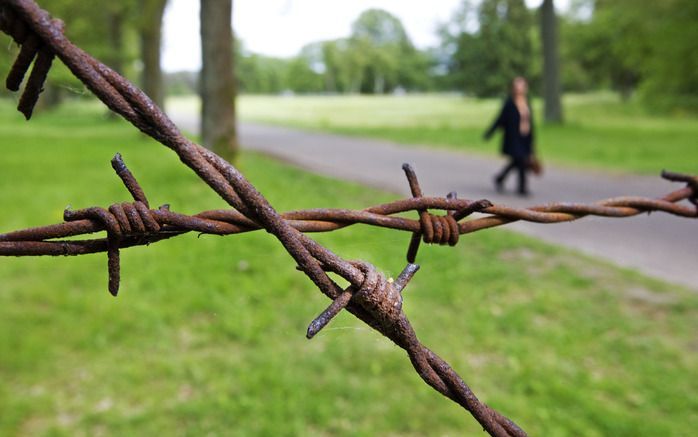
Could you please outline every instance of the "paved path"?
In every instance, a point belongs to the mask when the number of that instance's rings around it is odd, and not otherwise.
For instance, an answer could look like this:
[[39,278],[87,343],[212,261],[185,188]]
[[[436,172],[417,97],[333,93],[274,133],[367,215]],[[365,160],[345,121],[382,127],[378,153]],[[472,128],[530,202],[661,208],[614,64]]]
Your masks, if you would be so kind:
[[[574,171],[555,167],[547,168],[543,179],[531,179],[532,198],[524,199],[495,192],[491,182],[492,176],[502,164],[502,160],[456,152],[398,145],[390,142],[300,131],[292,129],[245,123],[240,125],[240,136],[243,147],[272,155],[317,173],[367,184],[408,196],[409,191],[401,166],[404,161],[415,165],[425,195],[443,195],[454,190],[463,198],[488,198],[494,202],[518,206],[527,206],[554,201],[590,202],[620,195],[659,196],[677,187],[656,177]],[[550,224],[516,223],[507,227],[549,242],[573,248],[590,255],[608,260],[622,266],[636,269],[646,274],[698,290],[698,222],[658,213],[624,219],[589,217],[573,223]],[[190,112],[170,113],[174,121],[185,131],[197,132],[198,118]],[[514,184],[514,174],[507,183]]]

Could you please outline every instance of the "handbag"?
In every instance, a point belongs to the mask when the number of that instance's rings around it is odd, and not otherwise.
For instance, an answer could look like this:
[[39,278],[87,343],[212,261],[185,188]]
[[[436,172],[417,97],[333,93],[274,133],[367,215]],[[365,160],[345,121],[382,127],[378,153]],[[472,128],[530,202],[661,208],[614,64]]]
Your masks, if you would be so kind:
[[533,174],[537,176],[541,176],[543,173],[543,166],[540,160],[537,156],[533,155],[529,158],[528,163],[528,168]]

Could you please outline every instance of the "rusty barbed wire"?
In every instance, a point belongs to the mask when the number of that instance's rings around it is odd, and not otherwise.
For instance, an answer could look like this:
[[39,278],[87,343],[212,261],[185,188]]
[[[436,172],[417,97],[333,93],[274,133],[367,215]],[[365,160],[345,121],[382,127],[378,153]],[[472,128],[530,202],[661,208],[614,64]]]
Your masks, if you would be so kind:
[[[414,198],[403,199],[358,210],[330,208],[310,209],[281,213],[280,217],[298,231],[310,233],[335,231],[356,224],[362,224],[410,232],[412,236],[406,256],[408,263],[414,263],[420,242],[455,246],[460,235],[499,226],[519,220],[541,223],[557,223],[577,220],[589,215],[620,218],[657,211],[685,217],[698,217],[698,208],[678,203],[684,200],[695,203],[694,192],[697,178],[681,174],[664,172],[663,177],[668,180],[688,183],[686,187],[674,191],[659,199],[640,197],[617,197],[590,204],[554,203],[526,208],[512,208],[493,204],[487,200],[474,201],[457,198],[456,193],[451,192],[444,198],[423,196],[415,171],[409,164],[403,164]],[[65,210],[63,223],[14,231],[0,235],[0,256],[80,255],[107,251],[109,258],[109,289],[112,294],[117,295],[119,281],[118,250],[127,247],[150,244],[190,232],[223,236],[261,230],[261,226],[235,210],[209,210],[191,216],[173,212],[167,204],[151,210],[145,193],[118,153],[112,160],[112,166],[133,198],[133,203],[117,203],[106,208],[94,207],[78,210]],[[62,238],[88,235],[105,230],[108,238],[76,240],[56,240]],[[394,215],[410,211],[418,212],[419,220]],[[485,217],[460,222],[466,217],[477,212]],[[433,215],[428,209],[445,210],[445,215]]]
[[[33,60],[33,66],[17,108],[30,119],[54,57],[58,57],[100,100],[139,129],[170,148],[233,209],[206,211],[191,216],[172,212],[167,204],[153,210],[144,192],[119,155],[112,160],[112,165],[133,198],[133,202],[65,211],[63,223],[0,234],[0,256],[79,255],[107,251],[110,293],[116,295],[119,288],[119,250],[132,246],[149,244],[190,232],[227,235],[263,229],[275,236],[302,270],[333,303],[309,324],[306,336],[311,339],[344,308],[405,350],[415,370],[428,385],[469,411],[488,433],[495,436],[525,436],[525,432],[509,419],[480,401],[462,379],[444,360],[420,343],[402,308],[402,291],[419,268],[415,263],[420,242],[455,245],[461,235],[521,220],[542,223],[553,223],[576,220],[585,216],[628,217],[645,212],[658,211],[685,217],[698,217],[698,177],[664,171],[663,178],[688,185],[657,199],[638,197],[619,197],[590,204],[556,203],[523,209],[494,205],[486,200],[471,201],[457,198],[454,192],[444,197],[424,197],[414,171],[408,164],[403,165],[413,197],[358,210],[340,209],[311,209],[278,213],[244,176],[232,165],[215,154],[186,139],[160,109],[143,93],[124,78],[71,43],[63,34],[63,23],[53,19],[32,0],[0,0],[0,30],[11,36],[22,48],[7,77],[7,89],[18,91]],[[346,261],[304,234],[331,231],[355,224],[378,226],[412,233],[407,253],[407,266],[395,281],[390,281],[372,265],[363,261]],[[106,230],[106,238],[67,240],[60,239],[95,233]],[[328,272],[336,273],[351,284],[343,290],[328,276]],[[418,220],[395,216],[408,211],[417,211]],[[462,220],[476,211],[486,216],[468,220]],[[444,215],[434,215],[429,210],[444,210]],[[687,199],[693,206],[678,203]]]

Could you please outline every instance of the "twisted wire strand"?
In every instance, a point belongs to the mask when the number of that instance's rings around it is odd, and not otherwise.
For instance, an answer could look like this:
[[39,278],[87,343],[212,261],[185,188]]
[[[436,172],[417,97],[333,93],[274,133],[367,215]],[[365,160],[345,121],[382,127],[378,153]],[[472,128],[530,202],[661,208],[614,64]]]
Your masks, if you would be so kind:
[[[454,235],[466,234],[507,224],[518,220],[544,224],[567,222],[590,216],[617,218],[629,217],[644,213],[661,212],[688,218],[698,217],[698,209],[681,201],[695,199],[695,189],[687,186],[656,199],[636,196],[615,197],[590,204],[574,203],[553,203],[525,208],[517,208],[464,199],[429,197],[407,198],[358,210],[335,208],[321,208],[292,211],[281,213],[280,217],[300,232],[314,233],[335,231],[356,224],[360,224],[410,232],[424,237],[424,223],[420,216],[417,220],[394,215],[414,211],[425,211],[431,216],[432,226],[435,220],[453,220],[457,228],[457,234],[449,222],[450,235],[446,234],[437,241],[435,232],[428,242],[452,245]],[[119,204],[110,206],[108,210],[116,215],[122,228],[127,230],[124,237],[128,237],[130,221],[122,217],[126,209],[139,208],[141,220],[152,220],[151,228],[159,224],[159,230],[149,229],[150,233],[143,238],[142,245],[190,232],[219,235],[231,235],[264,229],[259,225],[234,209],[204,211],[194,215],[186,215],[172,212],[167,205],[145,213],[148,204],[143,193],[135,178],[128,182],[129,191],[135,188],[142,194],[134,196],[134,204]],[[49,241],[54,239],[79,236],[109,230],[104,221],[94,217],[77,217],[76,212],[66,211],[66,222],[57,224],[26,229],[0,234],[0,256],[22,256],[22,247],[41,242],[52,244],[70,243],[79,245],[80,250],[70,251],[64,255],[80,255],[86,253],[84,247],[87,242],[101,242],[105,239],[58,241]],[[453,211],[478,209],[482,217],[458,222]],[[430,214],[429,209],[443,210],[450,214],[446,216]],[[91,253],[105,251],[101,245],[90,245]],[[129,171],[118,154],[112,162],[119,162],[124,170]],[[121,243],[130,246],[128,238],[123,238]],[[51,249],[43,255],[56,255]],[[10,247],[9,242],[23,243]]]
[[[497,436],[522,436],[526,433],[510,420],[477,399],[468,386],[448,364],[420,343],[402,308],[400,293],[419,267],[410,262],[395,283],[391,283],[370,264],[360,261],[346,261],[303,233],[329,231],[360,223],[413,232],[408,257],[415,258],[420,240],[441,244],[455,244],[459,235],[520,220],[547,223],[573,220],[591,214],[612,217],[626,217],[648,211],[661,211],[687,217],[698,216],[696,177],[669,173],[667,179],[688,183],[688,187],[671,193],[661,199],[617,198],[591,205],[553,204],[524,209],[495,206],[484,200],[473,202],[449,196],[445,198],[423,197],[413,170],[405,170],[414,197],[357,211],[330,209],[305,210],[279,214],[237,169],[219,156],[186,139],[163,112],[141,91],[121,76],[74,45],[64,36],[62,22],[53,19],[32,0],[0,0],[0,30],[10,35],[21,47],[20,54],[11,69],[6,84],[11,90],[18,90],[33,59],[34,65],[17,109],[30,118],[54,56],[59,58],[106,106],[170,149],[233,209],[205,212],[192,216],[177,214],[165,206],[152,210],[141,188],[118,156],[112,164],[135,201],[113,205],[107,209],[97,207],[65,212],[65,223],[0,234],[0,255],[28,256],[43,255],[78,255],[104,251],[108,253],[111,293],[118,291],[118,269],[119,249],[136,245],[148,244],[192,231],[224,235],[263,229],[275,236],[306,275],[333,303],[313,322],[324,323],[313,335],[344,308],[404,349],[418,374],[426,383],[470,412],[489,434]],[[107,238],[74,241],[54,239],[93,233],[106,230]],[[335,272],[352,284],[343,290],[326,273]],[[392,215],[412,210],[419,211],[419,221]],[[478,210],[490,216],[458,223],[461,219]],[[427,209],[446,210],[445,216],[433,216]],[[687,198],[696,208],[676,204]]]

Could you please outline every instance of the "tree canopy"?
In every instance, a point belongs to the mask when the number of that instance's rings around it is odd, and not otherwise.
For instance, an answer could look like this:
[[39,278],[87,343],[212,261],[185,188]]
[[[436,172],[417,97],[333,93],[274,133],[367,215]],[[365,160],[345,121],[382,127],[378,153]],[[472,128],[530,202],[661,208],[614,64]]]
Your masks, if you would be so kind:
[[580,69],[588,80],[587,87],[609,87],[619,91],[626,99],[639,90],[640,96],[656,107],[678,107],[698,109],[698,17],[698,2],[691,0],[667,0],[643,3],[641,8],[632,0],[585,0],[586,7],[594,11],[589,19],[568,18],[563,44],[567,52],[562,67]]
[[[235,58],[239,91],[249,93],[389,93],[399,91],[454,91],[482,97],[503,95],[512,77],[519,75],[528,77],[533,94],[543,90],[543,45],[537,26],[540,10],[527,8],[524,0],[464,0],[453,16],[439,27],[440,45],[428,48],[416,48],[399,18],[384,9],[368,9],[354,20],[350,34],[341,38],[310,43],[291,58],[278,58],[250,52],[242,43],[236,41]],[[650,108],[698,111],[698,3],[694,0],[667,0],[644,2],[640,8],[636,0],[573,0],[571,9],[562,15],[557,14],[560,79],[563,91],[581,92],[602,89],[617,90],[623,97],[643,99]],[[65,0],[43,0],[41,5],[65,20],[68,35],[86,49],[129,77],[136,78],[144,63],[139,61],[140,24],[145,16],[141,4],[163,4],[165,0],[125,0],[120,2]],[[50,82],[59,89],[81,89],[60,66],[50,75]],[[176,92],[196,91],[193,76],[172,75]],[[0,55],[0,64],[7,66],[13,55],[12,51]]]
[[443,40],[442,47],[447,64],[446,68],[450,85],[468,93],[478,96],[493,96],[503,94],[513,77],[520,76],[531,77],[534,63],[532,39],[532,13],[526,7],[524,0],[484,0],[478,5],[471,1],[466,0],[449,23],[444,24],[440,32]]

